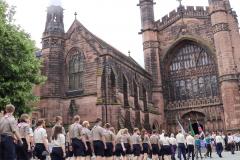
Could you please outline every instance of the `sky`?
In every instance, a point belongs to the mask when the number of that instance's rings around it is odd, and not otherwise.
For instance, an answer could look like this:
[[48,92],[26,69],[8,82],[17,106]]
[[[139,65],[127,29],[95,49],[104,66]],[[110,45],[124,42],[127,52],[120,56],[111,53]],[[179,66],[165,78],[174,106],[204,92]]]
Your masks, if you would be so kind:
[[[50,4],[61,5],[64,9],[64,17],[65,31],[67,31],[74,20],[74,13],[78,12],[77,18],[88,30],[114,47],[123,53],[127,55],[129,50],[132,56],[140,65],[144,66],[143,52],[142,47],[142,36],[138,34],[141,28],[140,11],[139,7],[137,7],[139,0],[4,0],[10,5],[16,6],[15,24],[20,25],[24,30],[30,34],[32,39],[36,42],[37,47],[41,48],[41,37],[44,29],[46,18],[46,9]],[[179,2],[176,0],[155,0],[156,4],[154,8],[155,14],[155,20],[158,20],[165,15],[179,6]],[[183,5],[188,6],[208,6],[208,0],[182,0]],[[240,17],[240,0],[230,0],[232,7],[238,14]]]

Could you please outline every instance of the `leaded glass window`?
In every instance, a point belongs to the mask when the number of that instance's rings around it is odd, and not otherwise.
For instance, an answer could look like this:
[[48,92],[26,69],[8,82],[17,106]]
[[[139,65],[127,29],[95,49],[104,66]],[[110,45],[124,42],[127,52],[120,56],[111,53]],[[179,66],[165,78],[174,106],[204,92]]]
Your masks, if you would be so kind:
[[83,88],[83,82],[84,66],[84,56],[81,52],[77,51],[75,51],[75,52],[71,54],[69,61],[69,90],[82,90]]
[[214,59],[213,55],[209,53],[206,49],[193,42],[189,41],[185,41],[177,46],[164,60],[164,71],[163,75],[164,81],[164,95],[168,102],[181,101],[185,101],[185,100],[201,98],[219,96],[219,89],[217,75],[217,66]]

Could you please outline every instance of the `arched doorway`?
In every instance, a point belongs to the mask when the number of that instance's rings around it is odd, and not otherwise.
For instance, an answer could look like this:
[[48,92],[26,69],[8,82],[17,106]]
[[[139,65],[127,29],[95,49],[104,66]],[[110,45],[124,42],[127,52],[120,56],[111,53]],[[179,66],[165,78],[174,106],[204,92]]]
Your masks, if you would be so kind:
[[[192,121],[192,123],[196,123],[197,119],[205,127],[205,120],[209,119],[213,113],[206,113],[214,107],[219,106],[219,109],[222,105],[221,98],[219,89],[218,70],[216,56],[210,48],[199,41],[191,39],[183,39],[185,40],[178,41],[168,50],[164,57],[162,65],[163,89],[164,98],[165,102],[165,115],[170,128],[177,128],[176,115],[181,115],[181,113],[192,112],[187,115],[182,115],[188,118],[181,119],[182,123],[184,124],[186,129],[188,129],[189,123],[189,117]],[[206,115],[202,113],[204,111]]]
[[188,132],[190,129],[190,124],[191,124],[193,129],[195,133],[195,134],[199,134],[199,127],[200,125],[201,129],[204,129],[205,123],[205,118],[206,118],[205,114],[202,113],[197,111],[192,111],[185,113],[181,118],[182,121],[185,129],[187,129]]

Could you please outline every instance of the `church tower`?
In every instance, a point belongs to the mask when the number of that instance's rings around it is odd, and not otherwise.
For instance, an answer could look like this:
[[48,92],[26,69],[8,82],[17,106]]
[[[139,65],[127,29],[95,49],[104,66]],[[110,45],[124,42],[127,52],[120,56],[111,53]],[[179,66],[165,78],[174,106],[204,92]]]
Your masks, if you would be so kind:
[[[226,130],[232,130],[240,128],[240,122],[239,118],[240,114],[240,98],[239,91],[238,72],[239,68],[238,63],[239,65],[239,58],[240,50],[236,48],[239,38],[239,33],[236,29],[236,21],[230,18],[233,17],[230,5],[229,0],[209,0],[210,13],[215,46],[218,65],[220,87],[222,95],[222,99],[224,108],[225,124]],[[233,31],[235,35],[237,39],[233,39]]]
[[158,109],[161,115],[161,123],[163,122],[164,118],[164,107],[162,90],[162,86],[160,68],[160,57],[159,52],[160,54],[159,46],[159,42],[157,36],[158,35],[157,28],[155,24],[154,15],[154,6],[155,2],[152,0],[139,0],[139,2],[138,6],[140,7],[141,19],[141,31],[143,42],[144,59],[145,65],[145,69],[152,75],[153,79],[153,100],[154,106],[158,107]]
[[41,91],[41,96],[47,98],[51,97],[55,97],[56,98],[61,96],[61,90],[62,77],[64,57],[64,35],[65,37],[63,18],[63,8],[60,6],[56,6],[52,5],[47,8],[47,16],[45,28],[42,38],[42,51],[44,64],[43,73],[48,78],[45,84],[42,86]]

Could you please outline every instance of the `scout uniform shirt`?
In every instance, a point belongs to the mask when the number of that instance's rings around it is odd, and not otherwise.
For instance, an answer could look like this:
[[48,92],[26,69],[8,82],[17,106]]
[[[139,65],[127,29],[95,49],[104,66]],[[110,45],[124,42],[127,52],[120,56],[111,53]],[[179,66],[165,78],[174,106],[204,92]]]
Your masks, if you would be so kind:
[[17,125],[19,130],[19,133],[21,138],[26,138],[29,134],[30,136],[30,125],[27,123],[23,122],[21,123],[20,123]]
[[0,135],[13,136],[14,136],[14,134],[17,130],[17,124],[15,119],[13,115],[6,114],[6,115],[1,118],[0,121]]
[[81,139],[81,133],[83,128],[79,123],[75,123],[71,125],[69,129],[69,136],[72,140],[74,138]]
[[124,134],[123,133],[122,138],[124,144],[129,143],[130,145],[131,141],[131,138],[129,134]]
[[145,134],[143,139],[143,143],[145,143],[149,144],[150,142],[149,136],[146,134]]
[[91,141],[92,137],[91,136],[91,132],[88,128],[84,127],[83,126],[82,130],[81,134],[82,132],[82,136],[84,136],[86,141],[88,142]]
[[102,141],[102,137],[104,136],[104,132],[105,132],[104,128],[100,127],[102,126],[96,125],[92,128],[92,140],[95,141],[100,141],[98,140]]
[[141,138],[138,134],[134,133],[132,136],[132,144],[141,144],[142,140],[141,142]]
[[113,142],[115,140],[115,136],[113,132],[109,130],[105,130],[104,137],[105,135],[105,141],[108,142]]
[[159,135],[154,134],[150,136],[150,143],[153,144],[158,144],[159,137],[157,136]]

